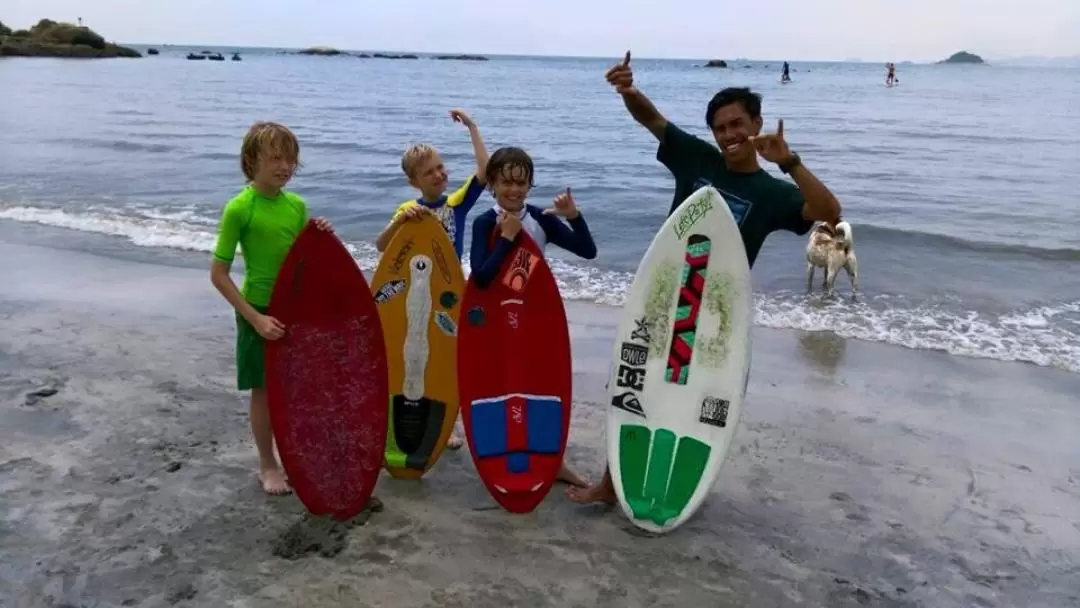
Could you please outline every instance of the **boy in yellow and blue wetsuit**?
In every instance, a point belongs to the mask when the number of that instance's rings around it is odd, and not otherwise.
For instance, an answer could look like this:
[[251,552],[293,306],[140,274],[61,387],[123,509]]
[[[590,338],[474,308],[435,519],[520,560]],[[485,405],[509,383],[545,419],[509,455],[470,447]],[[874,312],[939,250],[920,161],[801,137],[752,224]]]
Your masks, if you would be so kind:
[[[486,182],[485,173],[489,155],[475,122],[463,110],[453,109],[449,113],[453,121],[464,125],[468,128],[473,146],[476,162],[476,171],[460,187],[449,195],[445,194],[448,183],[448,172],[438,151],[428,144],[416,144],[409,147],[403,155],[401,165],[410,185],[419,191],[420,197],[400,203],[389,223],[376,240],[376,248],[382,254],[404,222],[421,217],[429,213],[439,219],[454,246],[459,263],[464,253],[464,238],[466,217],[484,191]],[[460,436],[455,432],[447,442],[447,448],[459,449],[463,442]]]

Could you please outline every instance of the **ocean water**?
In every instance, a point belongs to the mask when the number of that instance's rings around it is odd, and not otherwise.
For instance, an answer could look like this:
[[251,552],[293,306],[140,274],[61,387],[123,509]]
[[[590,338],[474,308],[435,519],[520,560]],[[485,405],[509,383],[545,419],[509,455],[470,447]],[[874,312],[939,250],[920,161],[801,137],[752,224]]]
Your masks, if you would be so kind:
[[[251,122],[268,118],[290,125],[301,139],[303,167],[290,187],[306,197],[314,212],[331,218],[365,270],[376,265],[373,241],[397,203],[413,195],[400,170],[400,154],[409,142],[428,141],[441,149],[456,183],[474,168],[467,131],[447,118],[449,107],[465,107],[478,123],[490,149],[514,144],[528,149],[537,163],[537,186],[529,201],[543,206],[564,187],[570,185],[598,240],[600,257],[588,263],[554,251],[550,254],[565,297],[618,306],[643,252],[664,220],[674,181],[655,159],[656,141],[633,121],[602,77],[612,59],[495,57],[487,62],[306,57],[245,49],[243,62],[186,62],[184,47],[169,47],[160,56],[134,60],[83,61],[10,59],[0,61],[0,219],[115,235],[118,245],[106,255],[158,255],[165,251],[209,252],[221,206],[244,185],[239,166],[240,139]],[[899,65],[899,87],[885,88],[882,65],[792,62],[794,84],[779,85],[779,62],[733,62],[730,69],[703,69],[694,61],[635,59],[636,81],[669,119],[708,139],[703,107],[718,87],[748,84],[763,94],[766,126],[783,117],[788,142],[842,200],[845,218],[854,226],[862,295],[857,301],[805,294],[805,238],[779,232],[768,239],[754,270],[758,325],[834,332],[843,336],[963,355],[1022,361],[1080,372],[1080,200],[1070,178],[1080,158],[1080,69]],[[187,254],[183,263],[204,264],[202,255]],[[844,274],[837,283],[842,296],[850,289]],[[477,210],[494,204],[486,194]]]

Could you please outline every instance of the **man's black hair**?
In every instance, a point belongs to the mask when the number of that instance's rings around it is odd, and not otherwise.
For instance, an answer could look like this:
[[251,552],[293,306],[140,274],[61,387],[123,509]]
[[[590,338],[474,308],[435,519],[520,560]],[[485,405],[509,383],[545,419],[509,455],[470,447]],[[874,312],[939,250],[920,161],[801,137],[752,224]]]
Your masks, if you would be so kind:
[[496,150],[490,157],[485,170],[486,184],[493,185],[500,174],[505,170],[512,170],[519,169],[524,171],[530,187],[534,187],[534,162],[525,150],[517,147],[503,147]]
[[728,87],[716,93],[707,106],[705,121],[708,127],[712,130],[714,115],[721,108],[736,103],[740,104],[752,119],[760,118],[762,96],[746,87]]

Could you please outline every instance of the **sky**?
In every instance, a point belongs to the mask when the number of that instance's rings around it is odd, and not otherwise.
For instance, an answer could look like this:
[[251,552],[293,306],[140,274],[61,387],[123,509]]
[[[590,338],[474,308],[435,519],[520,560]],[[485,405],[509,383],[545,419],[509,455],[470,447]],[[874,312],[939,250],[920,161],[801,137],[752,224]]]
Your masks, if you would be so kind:
[[757,0],[509,0],[143,0],[0,0],[0,21],[14,28],[27,27],[42,17],[73,22],[78,18],[110,40],[126,43],[290,47],[326,46],[354,50],[618,57],[629,47],[637,57],[818,60],[917,61],[939,60],[959,50],[968,50],[989,59],[1029,56],[1080,56],[1080,0]]

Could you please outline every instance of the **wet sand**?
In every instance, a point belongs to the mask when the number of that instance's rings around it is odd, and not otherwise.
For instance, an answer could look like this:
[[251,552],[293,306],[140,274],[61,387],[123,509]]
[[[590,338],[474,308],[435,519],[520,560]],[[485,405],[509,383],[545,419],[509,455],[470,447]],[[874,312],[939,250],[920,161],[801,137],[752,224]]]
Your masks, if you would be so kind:
[[[233,387],[231,315],[201,269],[122,260],[69,249],[32,246],[7,224],[0,234],[0,606],[403,606],[803,606],[1066,607],[1080,604],[1080,376],[1049,369],[845,340],[832,335],[757,329],[748,400],[734,449],[710,499],[696,517],[668,537],[649,538],[634,532],[617,508],[572,505],[558,486],[536,512],[519,517],[499,511],[476,477],[467,451],[448,452],[422,483],[382,479],[375,493],[383,505],[346,526],[307,520],[296,497],[268,498],[257,487],[245,400]],[[604,382],[615,321],[612,309],[570,302],[575,358],[575,408],[568,458],[589,478],[598,478],[602,467]]]

